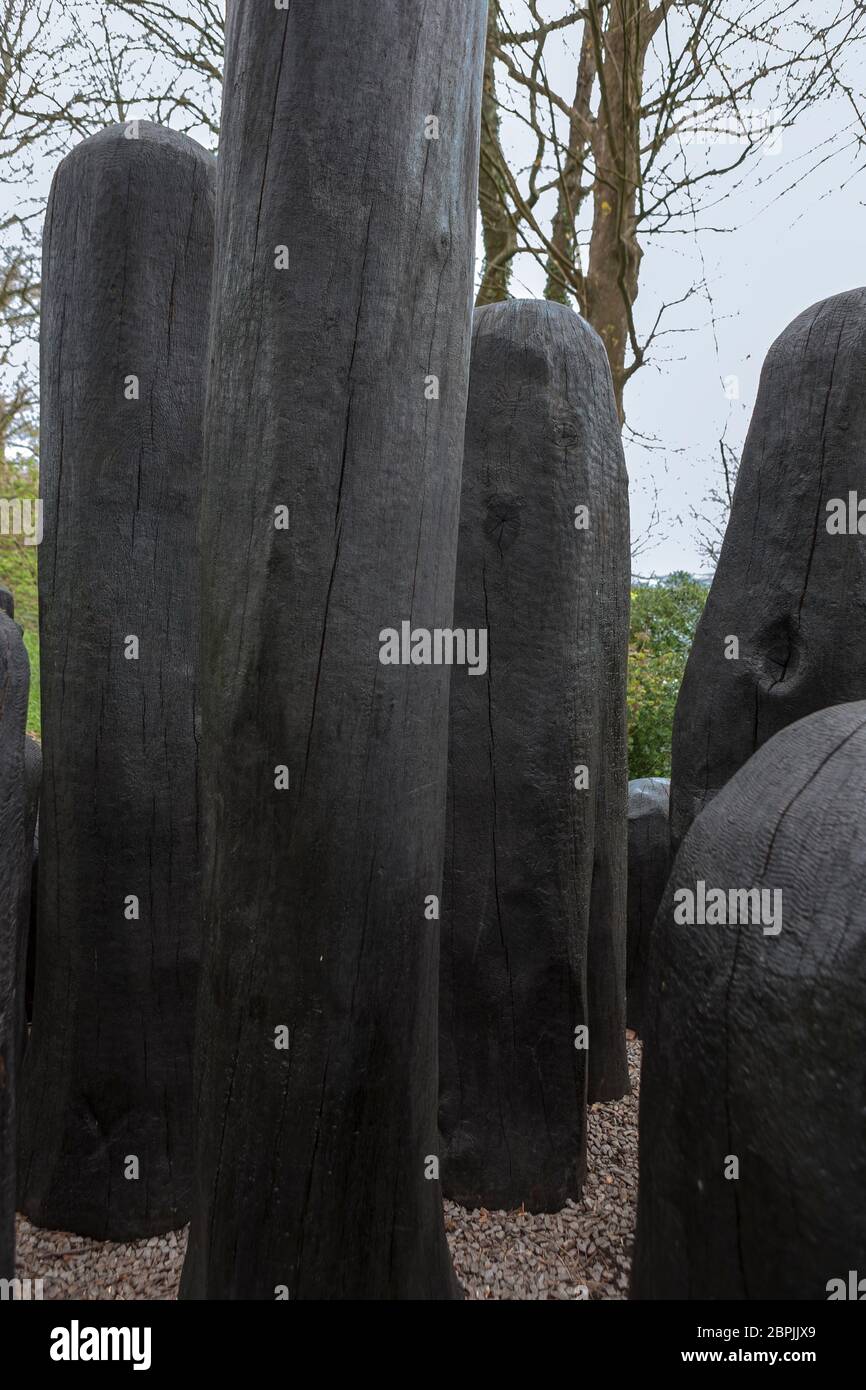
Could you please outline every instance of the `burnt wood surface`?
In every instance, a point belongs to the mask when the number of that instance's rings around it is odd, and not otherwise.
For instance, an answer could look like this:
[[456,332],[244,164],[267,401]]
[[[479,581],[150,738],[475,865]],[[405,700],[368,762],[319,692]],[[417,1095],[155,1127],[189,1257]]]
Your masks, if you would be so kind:
[[213,351],[207,417],[207,477],[203,506],[203,807],[205,815],[205,947],[200,1010],[197,1191],[181,1293],[185,1298],[445,1298],[456,1293],[436,1172],[438,921],[425,919],[425,899],[441,893],[447,753],[448,667],[381,664],[379,633],[406,620],[429,629],[451,625],[469,346],[485,7],[438,0],[379,0],[375,5],[297,0],[288,8],[230,3],[218,195]]
[[143,122],[110,127],[75,148],[54,174],[44,233],[41,346],[41,489],[44,501],[44,537],[39,556],[43,785],[40,817],[38,939],[33,1028],[23,1067],[20,1206],[35,1224],[120,1241],[181,1226],[189,1215],[191,1171],[191,1064],[199,935],[196,671],[198,620],[198,512],[213,232],[215,159],[186,136]]
[[29,663],[20,630],[5,608],[0,610],[0,1279],[12,1279],[15,1273],[15,1187],[16,1121],[20,1035],[18,994],[20,953],[19,916],[23,883],[30,873],[26,839],[25,735],[29,687]]
[[[486,675],[456,669],[452,678],[449,789],[441,971],[440,1048],[444,1191],[467,1206],[556,1210],[578,1194],[583,1180],[586,1100],[621,1096],[628,1088],[625,1048],[626,777],[625,690],[630,573],[627,481],[607,357],[595,330],[569,309],[550,302],[515,300],[475,310],[454,619],[455,628],[487,629],[489,652]],[[588,529],[574,527],[577,505],[589,507]],[[574,788],[577,765],[588,769],[587,788]],[[577,1046],[576,1027],[589,1027],[588,1048]]]
[[641,778],[628,783],[628,902],[627,925],[627,1024],[642,1037],[647,978],[653,923],[664,892],[669,870],[669,815],[670,781],[663,778]]
[[[866,870],[866,821],[851,809],[861,799],[866,773],[866,702],[857,702],[816,713],[777,734],[748,761],[696,820],[681,848],[656,922],[651,955],[651,989],[641,1077],[639,1200],[632,1297],[652,1299],[826,1300],[829,1281],[866,1269],[866,1148],[864,1142],[866,1027],[866,915],[861,888]],[[713,889],[781,892],[778,932],[769,897],[760,921],[689,925],[674,919],[684,915],[686,888],[696,897]]]

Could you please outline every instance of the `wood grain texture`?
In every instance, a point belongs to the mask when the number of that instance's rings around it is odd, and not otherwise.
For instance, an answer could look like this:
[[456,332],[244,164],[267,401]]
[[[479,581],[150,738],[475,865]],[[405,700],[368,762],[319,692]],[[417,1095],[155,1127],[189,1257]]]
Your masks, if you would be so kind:
[[669,870],[669,815],[670,781],[662,778],[641,778],[628,783],[628,899],[627,922],[627,1025],[642,1037],[646,1010],[645,998],[653,923],[664,892]]
[[[628,496],[620,434],[604,347],[594,331],[568,308],[547,302],[516,300],[479,308],[475,314],[466,435],[454,625],[488,631],[489,665],[484,677],[456,669],[452,677],[449,782],[441,973],[440,1048],[444,1191],[467,1206],[558,1210],[580,1192],[584,1167],[586,1099],[623,1095],[628,1086],[625,1057],[625,924],[626,830],[625,685],[629,599]],[[589,529],[575,529],[575,506],[590,508]],[[575,766],[589,768],[589,788],[574,789]],[[575,1047],[575,1028],[589,1025],[589,1050]]]
[[35,949],[35,896],[38,878],[38,864],[37,829],[42,766],[41,745],[32,736],[26,735],[24,750],[25,815],[24,822],[25,848],[25,869],[21,878],[18,920],[16,1003],[18,1018],[17,1028],[19,1041],[18,1060],[20,1069],[26,1048],[28,1016],[27,1006],[28,994],[32,1002],[32,984]]
[[[188,137],[140,121],[135,128],[112,126],[77,147],[59,166],[53,183],[44,233],[41,360],[43,538],[39,563],[44,788],[40,816],[38,951],[33,1029],[25,1060],[20,1173],[22,1209],[35,1224],[118,1240],[155,1234],[187,1220],[190,1189],[191,1058],[199,935],[196,674],[198,615],[197,510],[200,496],[203,415],[212,252],[215,160]],[[129,895],[139,898],[139,920],[124,915]],[[126,1179],[128,1155],[139,1159],[139,1179]],[[130,635],[139,638],[139,659],[126,659]]]
[[30,873],[25,834],[26,802],[24,758],[29,686],[29,663],[20,630],[6,610],[0,610],[0,1279],[12,1279],[15,1273],[15,1172],[19,1030],[18,978],[19,974],[19,913],[23,883]]
[[[287,9],[230,3],[218,200],[213,352],[207,419],[207,479],[203,507],[203,803],[205,810],[205,952],[200,1009],[197,1190],[181,1295],[188,1298],[309,1299],[445,1298],[455,1293],[438,1181],[424,1177],[428,1156],[436,1156],[438,924],[424,918],[425,896],[441,893],[447,751],[448,667],[381,665],[378,634],[387,627],[451,625],[467,379],[485,6],[434,0],[381,0],[375,5],[297,0]],[[440,140],[424,139],[429,114],[440,119]],[[439,377],[439,400],[424,398],[429,375]],[[288,507],[289,529],[274,527],[279,506]],[[275,788],[279,766],[288,769],[288,789]],[[280,1026],[288,1028],[289,1047],[274,1046]]]
[[[861,388],[866,370],[866,289],[860,288],[821,301],[797,317],[773,344],[765,361],[719,562],[688,661],[674,719],[671,786],[671,847],[674,854],[693,819],[755,750],[785,726],[815,710],[866,697],[866,535],[832,535],[827,532],[827,502],[853,491],[866,498],[866,395]],[[739,637],[739,659],[725,659],[725,637]]]
[[[827,1281],[866,1269],[866,1149],[864,1143],[866,1024],[866,924],[862,888],[866,859],[866,822],[857,812],[866,778],[866,703],[857,702],[815,713],[780,732],[751,758],[695,821],[681,848],[656,922],[651,959],[651,999],[641,1078],[639,1205],[632,1297],[660,1299],[827,1299]],[[766,935],[761,925],[681,925],[674,922],[675,891],[696,890],[700,879],[708,888],[781,890],[781,931]],[[739,1179],[724,1177],[727,1155],[739,1157]]]

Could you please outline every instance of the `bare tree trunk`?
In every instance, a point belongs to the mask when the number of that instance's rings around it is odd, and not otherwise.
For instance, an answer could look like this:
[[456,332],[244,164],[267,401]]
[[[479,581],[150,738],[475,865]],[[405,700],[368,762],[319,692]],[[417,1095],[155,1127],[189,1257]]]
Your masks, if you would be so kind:
[[[556,212],[552,221],[551,244],[556,254],[548,254],[545,291],[545,298],[567,304],[574,295],[580,303],[586,293],[578,264],[575,231],[576,219],[588,190],[582,187],[585,160],[592,136],[591,97],[597,70],[595,48],[591,26],[586,22],[583,30],[576,88],[573,103],[574,113],[570,120],[568,151],[560,174]],[[563,261],[572,268],[570,276],[564,273]]]
[[476,300],[477,306],[507,299],[512,269],[512,258],[517,245],[517,232],[506,201],[506,183],[502,171],[504,161],[500,143],[500,120],[495,85],[494,50],[498,40],[498,0],[489,0],[482,98],[479,173],[479,206],[485,255],[482,278]]
[[642,253],[637,237],[636,207],[640,175],[640,112],[645,54],[651,33],[646,0],[622,0],[612,7],[603,33],[599,0],[589,0],[587,27],[593,40],[601,90],[600,107],[593,137],[596,176],[593,192],[593,213],[585,313],[602,338],[608,353],[619,415],[623,418],[623,394],[627,375],[625,363]]

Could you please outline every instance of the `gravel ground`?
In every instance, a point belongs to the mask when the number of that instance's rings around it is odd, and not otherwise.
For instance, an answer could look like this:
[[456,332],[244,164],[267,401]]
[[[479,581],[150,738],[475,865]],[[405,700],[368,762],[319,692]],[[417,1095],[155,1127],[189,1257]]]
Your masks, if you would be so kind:
[[445,1201],[446,1227],[458,1276],[469,1299],[626,1299],[635,1224],[638,1168],[637,1116],[640,1060],[640,1042],[627,1042],[632,1093],[620,1101],[590,1107],[587,1143],[587,1179],[581,1200],[554,1214],[542,1214],[469,1211]]
[[104,1242],[64,1232],[54,1232],[34,1227],[22,1217],[17,1216],[17,1274],[20,1279],[43,1279],[43,1297],[47,1300],[82,1299],[106,1300],[175,1299],[186,1245],[186,1229],[131,1243]]
[[[633,1093],[621,1101],[591,1107],[588,1134],[588,1175],[582,1199],[556,1214],[477,1211],[469,1212],[451,1202],[445,1202],[446,1228],[457,1272],[468,1299],[625,1299],[627,1292],[637,1193],[637,1103],[641,1044],[629,1040],[628,1051]],[[42,1279],[44,1299],[173,1299],[176,1295],[186,1242],[186,1230],[127,1244],[97,1241],[65,1233],[40,1230],[20,1216],[17,1221],[18,1278]]]

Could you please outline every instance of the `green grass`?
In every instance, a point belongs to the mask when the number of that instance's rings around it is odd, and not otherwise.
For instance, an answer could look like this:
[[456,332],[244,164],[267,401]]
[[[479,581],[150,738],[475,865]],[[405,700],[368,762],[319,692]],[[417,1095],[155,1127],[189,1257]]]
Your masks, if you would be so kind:
[[40,678],[39,639],[38,629],[25,629],[24,640],[30,663],[30,682],[27,727],[27,731],[39,737],[41,729],[41,701]]
[[[27,725],[28,732],[40,735],[39,641],[37,567],[38,545],[24,545],[24,537],[0,534],[0,583],[12,592],[15,602],[15,619],[24,629],[24,640],[30,662],[30,692]],[[32,460],[0,460],[0,497],[37,500],[38,495],[38,465]]]

